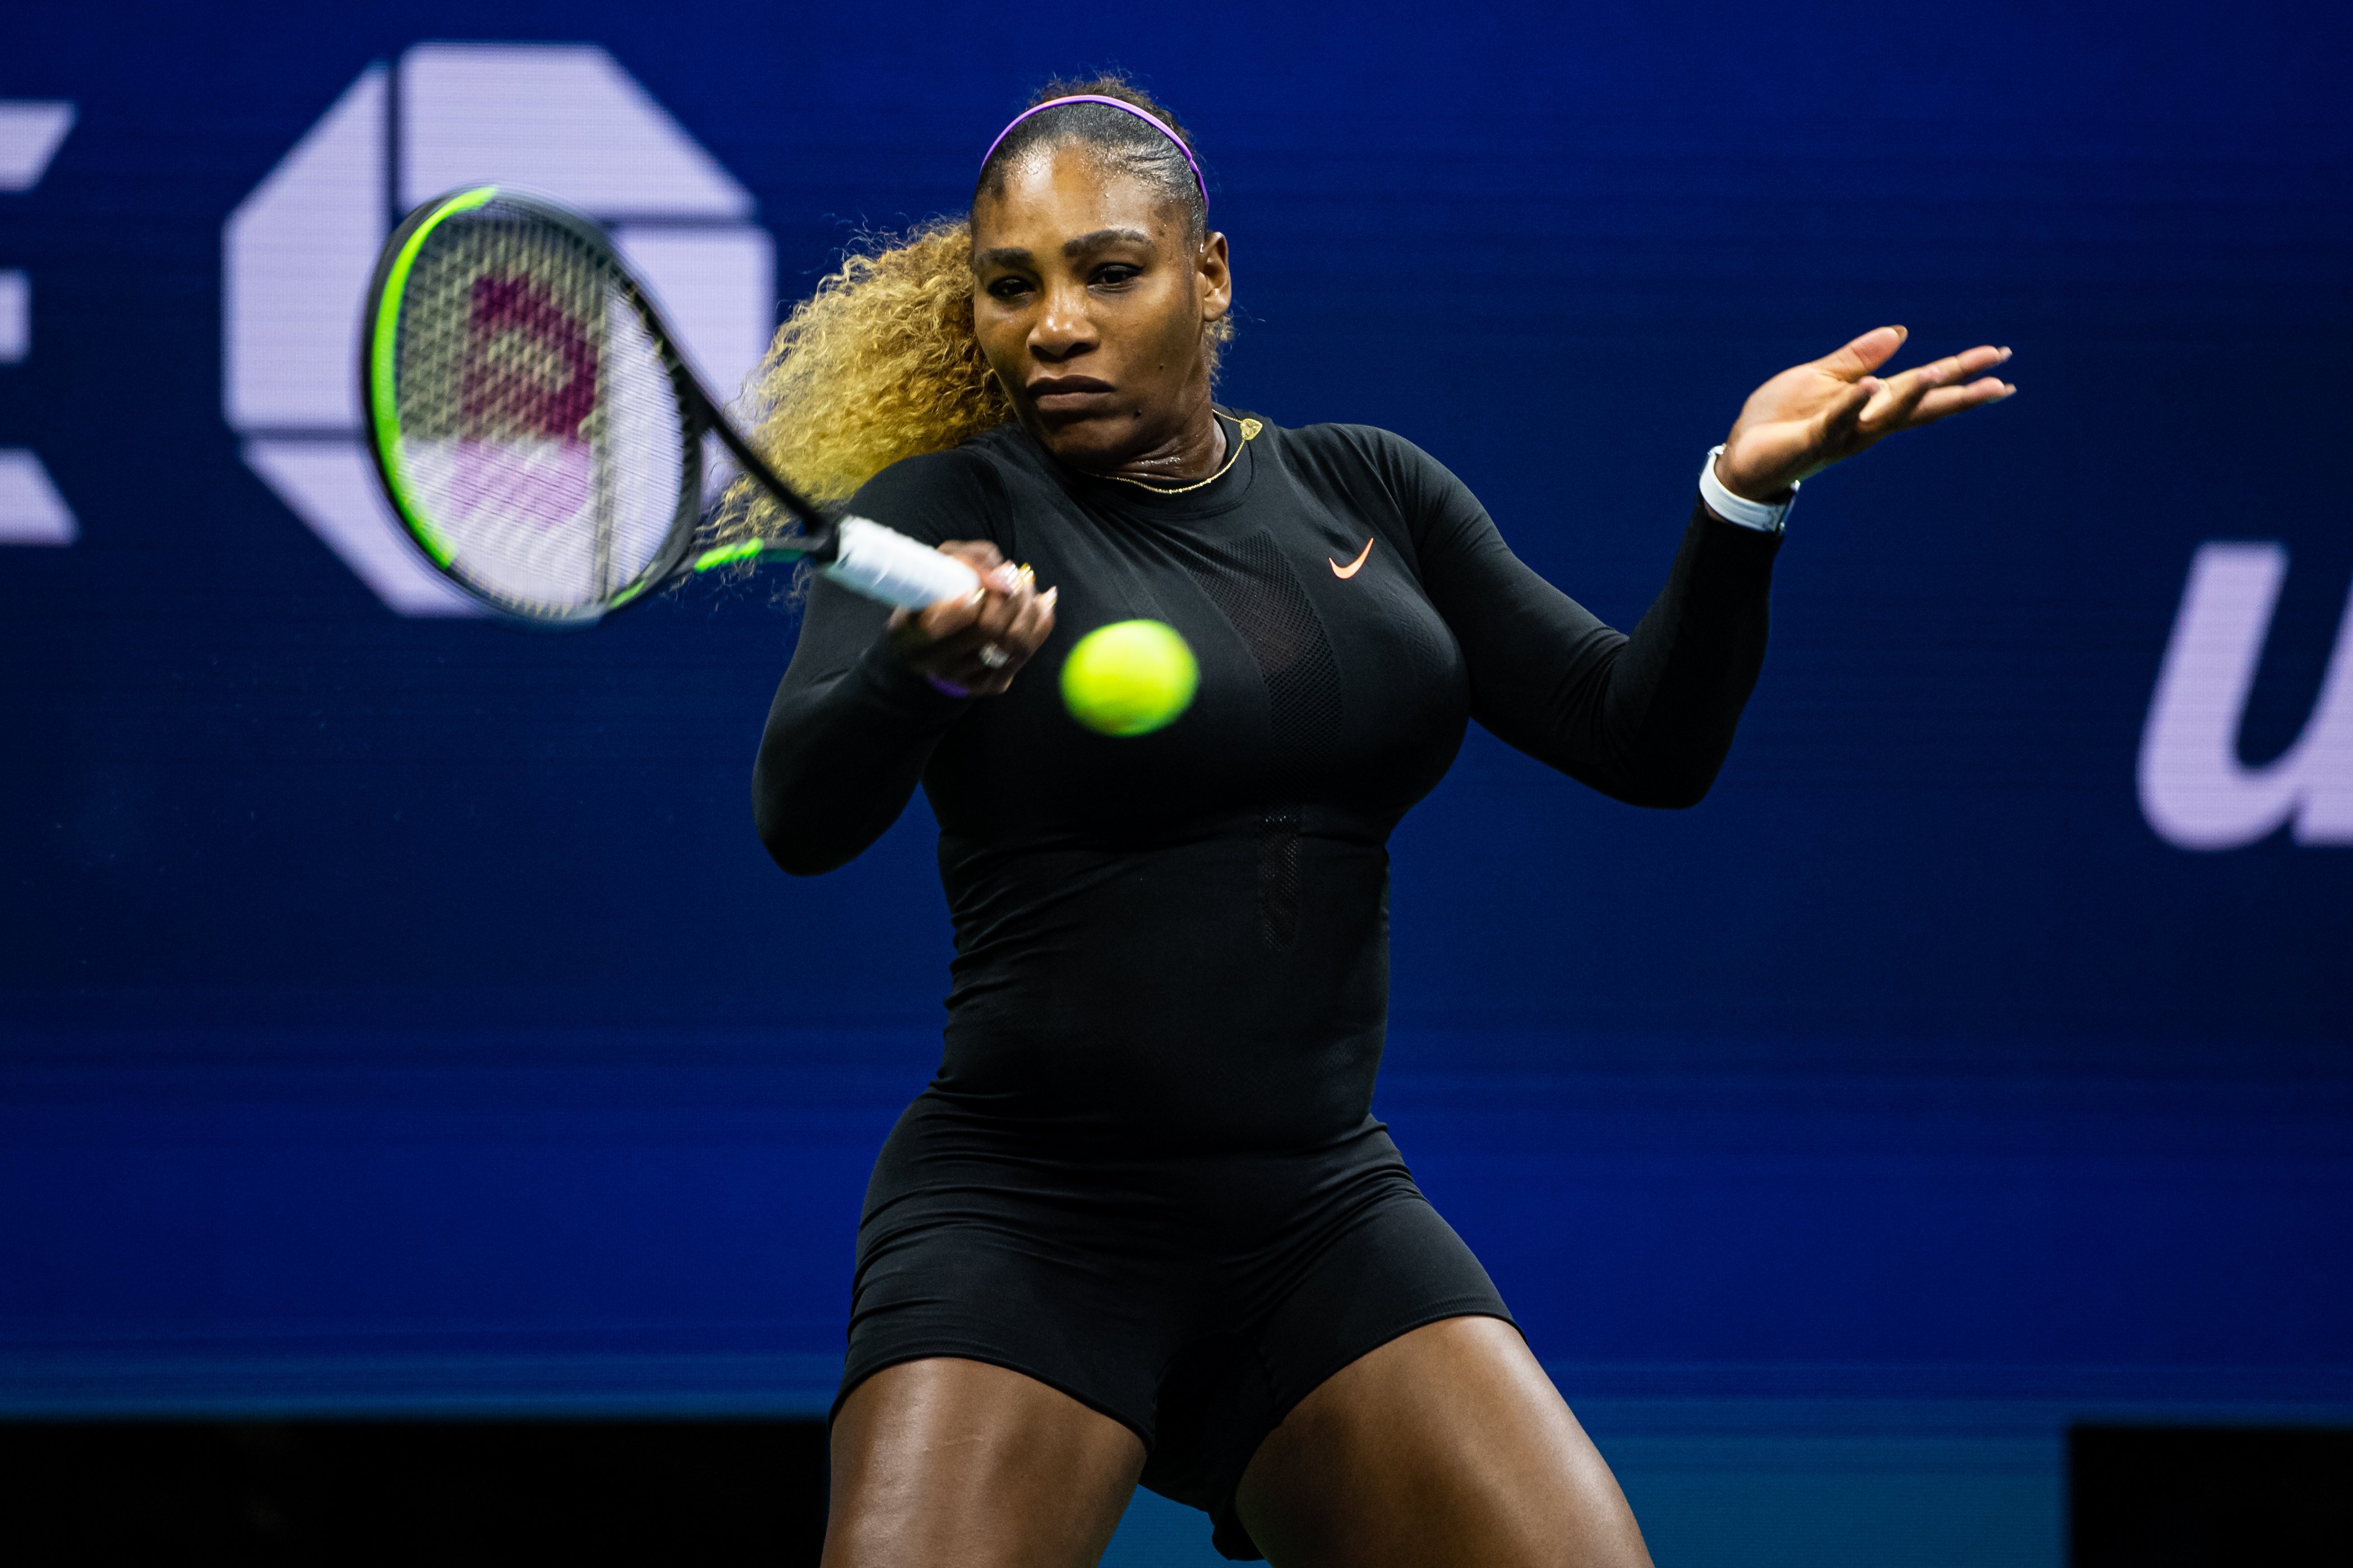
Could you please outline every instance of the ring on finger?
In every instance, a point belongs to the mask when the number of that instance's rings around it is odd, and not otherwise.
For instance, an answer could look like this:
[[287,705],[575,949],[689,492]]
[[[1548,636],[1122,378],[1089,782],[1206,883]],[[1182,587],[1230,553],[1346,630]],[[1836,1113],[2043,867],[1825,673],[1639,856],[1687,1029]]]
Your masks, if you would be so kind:
[[984,667],[993,670],[1002,668],[1010,662],[1010,657],[993,642],[982,644],[976,651],[977,657]]

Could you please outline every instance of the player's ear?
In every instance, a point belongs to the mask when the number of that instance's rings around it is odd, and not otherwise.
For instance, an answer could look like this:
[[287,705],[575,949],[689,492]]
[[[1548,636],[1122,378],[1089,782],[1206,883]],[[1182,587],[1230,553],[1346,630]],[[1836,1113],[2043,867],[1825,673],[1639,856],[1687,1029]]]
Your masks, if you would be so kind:
[[1226,236],[1221,232],[1211,232],[1203,241],[1197,253],[1197,269],[1205,322],[1222,320],[1231,309],[1232,287]]

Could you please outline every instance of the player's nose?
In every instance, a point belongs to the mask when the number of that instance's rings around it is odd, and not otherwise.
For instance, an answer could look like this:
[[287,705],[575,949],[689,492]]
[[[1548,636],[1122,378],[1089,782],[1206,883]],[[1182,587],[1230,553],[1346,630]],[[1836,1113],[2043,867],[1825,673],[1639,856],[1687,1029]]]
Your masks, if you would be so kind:
[[1098,335],[1083,307],[1083,298],[1073,298],[1064,290],[1050,293],[1030,340],[1033,352],[1048,360],[1060,360],[1094,346]]

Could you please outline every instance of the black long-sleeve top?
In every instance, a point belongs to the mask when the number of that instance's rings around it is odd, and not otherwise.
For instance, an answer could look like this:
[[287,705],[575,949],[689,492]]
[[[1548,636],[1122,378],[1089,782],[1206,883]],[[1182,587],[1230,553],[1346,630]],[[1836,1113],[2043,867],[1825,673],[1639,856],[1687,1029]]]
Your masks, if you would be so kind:
[[[864,487],[851,509],[926,542],[986,539],[1060,591],[1054,635],[1001,698],[955,700],[904,669],[881,637],[887,612],[820,579],[769,718],[754,779],[762,840],[785,869],[808,875],[843,865],[888,828],[921,782],[940,824],[939,863],[956,938],[944,1060],[930,1096],[995,1123],[1053,1137],[1202,1148],[1304,1146],[1355,1128],[1367,1113],[1386,1024],[1388,835],[1451,766],[1471,718],[1516,747],[1615,798],[1647,806],[1689,806],[1710,788],[1762,662],[1776,536],[1723,522],[1696,503],[1666,585],[1630,637],[1611,629],[1518,561],[1466,486],[1403,438],[1360,426],[1281,427],[1225,418],[1240,455],[1221,479],[1184,494],[1163,494],[1062,467],[1017,425],[890,468]],[[1118,740],[1084,730],[1062,708],[1056,676],[1072,643],[1093,627],[1142,616],[1173,625],[1199,657],[1200,689],[1182,718],[1155,733]]]

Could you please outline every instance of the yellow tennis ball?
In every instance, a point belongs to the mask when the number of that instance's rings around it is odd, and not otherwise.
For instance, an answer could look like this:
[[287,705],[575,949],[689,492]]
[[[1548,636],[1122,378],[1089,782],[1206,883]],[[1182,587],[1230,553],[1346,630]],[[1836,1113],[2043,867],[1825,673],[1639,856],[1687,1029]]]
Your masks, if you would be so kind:
[[1199,671],[1196,657],[1181,635],[1163,622],[1136,618],[1101,626],[1078,640],[1062,667],[1059,682],[1065,704],[1079,723],[1114,738],[1136,736],[1166,727],[1186,710],[1197,691]]

